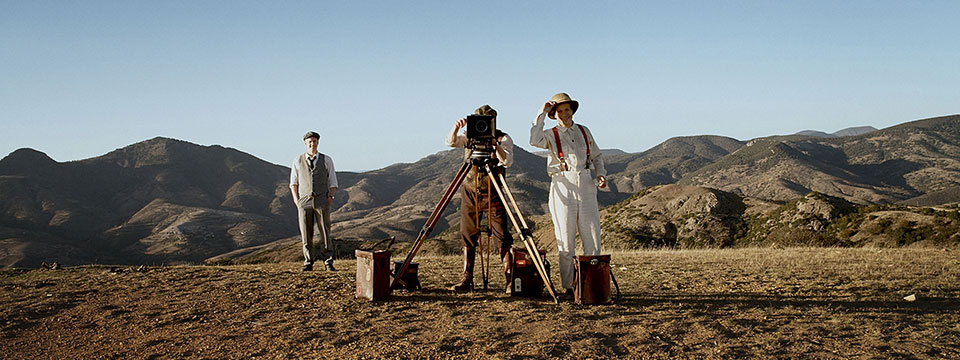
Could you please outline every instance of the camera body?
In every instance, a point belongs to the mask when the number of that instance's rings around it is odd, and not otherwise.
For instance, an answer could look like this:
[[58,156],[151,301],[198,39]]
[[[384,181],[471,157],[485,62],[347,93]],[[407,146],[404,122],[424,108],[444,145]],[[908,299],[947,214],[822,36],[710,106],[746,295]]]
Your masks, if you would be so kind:
[[472,149],[470,161],[480,169],[485,164],[496,166],[498,160],[494,156],[497,133],[494,121],[495,117],[490,115],[470,115],[466,117],[467,122],[466,126],[467,148]]
[[488,115],[470,115],[466,117],[467,122],[466,127],[466,136],[471,142],[484,143],[492,143],[496,136],[496,130],[494,122],[494,116]]

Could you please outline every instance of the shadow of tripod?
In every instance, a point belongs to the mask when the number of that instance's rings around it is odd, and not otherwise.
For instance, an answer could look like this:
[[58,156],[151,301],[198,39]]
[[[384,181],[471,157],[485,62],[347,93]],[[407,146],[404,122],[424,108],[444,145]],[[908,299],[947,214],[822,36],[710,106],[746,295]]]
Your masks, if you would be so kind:
[[[468,160],[464,162],[424,225],[399,270],[395,273],[391,283],[391,288],[403,283],[401,279],[415,256],[419,251],[423,243],[430,234],[446,208],[472,168],[476,168],[477,174],[484,173],[504,204],[504,208],[512,224],[521,237],[528,252],[554,303],[558,303],[558,299],[551,279],[545,268],[544,259],[539,256],[540,253],[530,230],[520,211],[519,207],[502,173],[495,173],[492,167],[497,165],[498,161],[493,155],[493,147],[471,145],[472,152]],[[486,274],[484,273],[484,280],[486,283]],[[487,202],[490,202],[489,196]]]

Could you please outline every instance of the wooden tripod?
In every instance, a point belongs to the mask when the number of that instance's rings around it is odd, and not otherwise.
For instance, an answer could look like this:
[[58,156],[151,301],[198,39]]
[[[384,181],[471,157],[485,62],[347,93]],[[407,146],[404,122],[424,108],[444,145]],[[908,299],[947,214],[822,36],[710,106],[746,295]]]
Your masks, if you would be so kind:
[[496,158],[472,158],[464,162],[424,225],[399,270],[395,273],[391,283],[391,288],[402,283],[401,278],[440,218],[442,214],[463,182],[472,167],[477,167],[478,172],[482,171],[486,173],[502,202],[509,202],[510,206],[504,206],[512,224],[520,235],[537,270],[554,302],[558,303],[556,292],[551,279],[545,268],[544,259],[539,256],[540,253],[530,230],[520,211],[519,207],[502,174],[493,175],[491,162],[494,166],[497,162]]

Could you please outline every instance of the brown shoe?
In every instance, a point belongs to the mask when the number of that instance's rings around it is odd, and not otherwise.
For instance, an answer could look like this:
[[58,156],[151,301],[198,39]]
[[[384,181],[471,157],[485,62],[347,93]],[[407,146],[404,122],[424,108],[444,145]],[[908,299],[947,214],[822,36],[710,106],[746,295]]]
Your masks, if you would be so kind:
[[462,280],[457,284],[449,288],[451,290],[455,292],[468,292],[473,290],[473,272],[476,254],[475,252],[475,248],[467,247],[463,247],[463,259],[464,263],[463,276]]
[[473,289],[473,278],[465,278],[461,282],[450,287],[449,290],[456,292],[471,292]]

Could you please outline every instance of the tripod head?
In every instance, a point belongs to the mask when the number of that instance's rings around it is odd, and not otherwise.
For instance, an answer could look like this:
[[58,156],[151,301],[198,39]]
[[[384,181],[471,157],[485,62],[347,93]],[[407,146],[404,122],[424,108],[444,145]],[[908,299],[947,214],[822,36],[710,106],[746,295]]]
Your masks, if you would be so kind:
[[466,147],[472,150],[469,161],[472,165],[476,167],[479,172],[484,173],[486,172],[486,165],[488,165],[492,168],[499,164],[499,159],[494,155],[496,151],[496,147],[492,142],[486,141],[479,141],[470,139]]

